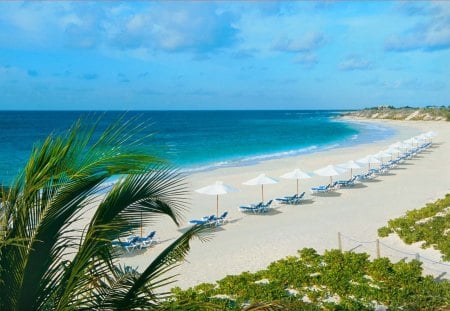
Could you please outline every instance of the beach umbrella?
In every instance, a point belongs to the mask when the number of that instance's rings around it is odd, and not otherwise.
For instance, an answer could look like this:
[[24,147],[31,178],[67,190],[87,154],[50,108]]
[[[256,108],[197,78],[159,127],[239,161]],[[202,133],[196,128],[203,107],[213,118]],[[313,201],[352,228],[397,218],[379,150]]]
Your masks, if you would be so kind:
[[432,139],[437,136],[437,133],[433,131],[430,131],[423,134],[429,139],[430,143],[432,143]]
[[397,153],[397,157],[399,157],[402,152],[400,149],[404,149],[400,146],[402,146],[405,144],[399,141],[395,143],[390,145],[388,150],[392,153],[392,152],[396,152]]
[[329,176],[330,178],[330,185],[332,182],[332,176],[336,176],[339,175],[344,172],[348,170],[344,168],[332,165],[329,165],[327,166],[314,171],[315,174],[322,176]]
[[262,202],[264,202],[264,184],[275,184],[279,182],[275,179],[264,174],[261,174],[257,176],[257,177],[247,181],[242,184],[247,185],[261,185],[262,195]]
[[392,154],[390,153],[386,150],[382,151],[381,151],[374,155],[377,158],[381,160],[381,163],[383,163],[383,158],[391,158],[392,160]]
[[372,155],[369,155],[367,156],[356,161],[356,162],[364,164],[368,164],[368,168],[370,171],[370,166],[372,163],[377,164],[382,162],[376,158],[376,157]]
[[224,185],[222,181],[216,181],[215,183],[196,190],[195,191],[195,192],[208,195],[215,195],[216,197],[216,212],[217,218],[219,215],[218,211],[219,201],[219,195],[221,195],[234,192],[238,192],[239,190],[235,188],[225,184]]
[[339,164],[336,166],[346,169],[350,169],[350,178],[354,177],[353,176],[352,170],[355,169],[361,168],[361,166],[359,164],[352,160],[350,160],[344,163],[340,164]]
[[437,135],[437,133],[433,131],[429,131],[425,133],[426,136],[431,137],[436,137]]
[[402,144],[399,140],[398,142],[394,143],[389,146],[389,148],[400,148],[398,147]]
[[299,190],[298,186],[299,182],[299,179],[306,179],[311,178],[311,175],[300,170],[300,169],[296,169],[281,176],[280,176],[281,178],[290,179],[296,179],[297,183],[297,195],[299,194]]
[[407,153],[408,149],[412,148],[412,145],[409,143],[402,142],[398,147],[398,148],[403,149],[405,149],[405,153],[406,151]]
[[410,144],[413,148],[415,143],[417,146],[419,143],[418,139],[417,139],[414,137],[411,138],[404,141],[405,144]]
[[428,139],[425,134],[421,134],[415,137],[421,144],[426,142]]
[[[397,155],[397,159],[400,155],[401,151],[396,147],[389,147],[387,150],[387,152],[392,154],[392,156],[395,152]],[[392,157],[391,158],[392,160]]]

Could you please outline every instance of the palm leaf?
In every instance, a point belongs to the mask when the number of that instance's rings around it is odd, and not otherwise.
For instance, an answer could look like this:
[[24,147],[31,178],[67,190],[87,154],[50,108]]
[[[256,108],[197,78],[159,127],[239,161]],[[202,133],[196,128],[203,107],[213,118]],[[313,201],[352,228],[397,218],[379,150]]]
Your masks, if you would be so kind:
[[[173,282],[173,276],[164,276],[185,257],[189,248],[189,241],[196,236],[205,240],[208,229],[203,227],[193,227],[180,237],[151,262],[142,274],[116,267],[116,254],[112,251],[111,240],[128,234],[140,227],[149,225],[162,216],[168,216],[178,225],[186,206],[186,187],[183,176],[155,156],[146,154],[143,148],[151,135],[142,134],[150,125],[146,122],[139,122],[139,117],[126,119],[124,115],[118,122],[108,127],[100,137],[94,137],[98,119],[92,127],[85,127],[82,122],[77,122],[66,135],[51,135],[41,144],[35,145],[27,165],[8,189],[0,186],[0,304],[0,309],[105,309],[158,308],[159,299],[167,293],[154,293],[157,289]],[[81,228],[80,223],[85,221],[90,205],[99,205],[87,226]],[[114,176],[122,176],[120,180],[104,194],[105,188],[104,183]]]
[[211,228],[204,226],[193,226],[158,255],[147,267],[140,275],[131,286],[109,298],[111,300],[104,299],[106,305],[97,306],[101,308],[109,308],[111,305],[118,309],[124,309],[131,310],[140,308],[142,299],[148,299],[152,301],[157,301],[162,298],[167,297],[167,293],[162,293],[156,294],[155,290],[174,282],[175,275],[161,278],[165,274],[179,264],[179,262],[185,258],[190,248],[189,242],[194,238],[198,238],[203,241],[208,240],[211,234]]

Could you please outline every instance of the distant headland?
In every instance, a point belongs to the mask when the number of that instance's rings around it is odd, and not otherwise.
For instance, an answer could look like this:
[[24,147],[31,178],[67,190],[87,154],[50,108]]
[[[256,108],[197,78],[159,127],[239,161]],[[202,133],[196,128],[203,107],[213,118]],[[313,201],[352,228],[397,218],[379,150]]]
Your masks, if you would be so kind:
[[396,108],[392,106],[379,106],[377,107],[367,108],[360,110],[343,113],[343,116],[368,119],[382,119],[401,120],[424,121],[450,121],[450,106],[429,106],[420,108],[408,107],[410,106]]

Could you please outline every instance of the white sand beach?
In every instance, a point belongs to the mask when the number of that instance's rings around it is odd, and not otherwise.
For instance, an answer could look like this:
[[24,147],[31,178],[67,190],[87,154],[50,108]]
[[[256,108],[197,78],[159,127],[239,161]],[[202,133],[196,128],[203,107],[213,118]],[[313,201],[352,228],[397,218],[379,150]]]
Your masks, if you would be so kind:
[[[360,241],[374,241],[377,237],[377,229],[385,225],[389,219],[401,216],[408,210],[422,207],[428,202],[434,201],[450,192],[450,122],[432,121],[363,121],[382,123],[395,127],[398,131],[395,136],[379,142],[329,150],[295,157],[267,161],[252,166],[227,168],[194,174],[188,177],[190,189],[194,190],[220,180],[239,189],[240,192],[220,196],[219,213],[228,210],[230,222],[218,228],[209,242],[194,241],[186,261],[174,271],[179,274],[176,286],[187,287],[203,282],[212,282],[231,274],[237,274],[244,271],[255,271],[266,267],[271,262],[293,254],[305,247],[312,247],[320,252],[338,247],[338,232]],[[350,160],[355,160],[387,148],[390,144],[430,130],[437,132],[438,136],[433,141],[433,147],[395,169],[391,170],[389,175],[379,176],[376,180],[364,183],[357,187],[338,190],[335,196],[310,196],[309,187],[328,183],[330,178],[317,176],[300,181],[300,191],[313,198],[298,206],[280,206],[267,214],[255,215],[240,213],[238,205],[260,202],[262,189],[258,186],[246,186],[241,183],[263,173],[278,179],[280,183],[264,186],[265,200],[296,193],[296,181],[278,178],[279,176],[296,168],[309,172],[330,164],[337,164]],[[185,223],[178,229],[169,219],[161,219],[151,228],[157,231],[160,243],[144,252],[123,256],[123,263],[136,267],[142,267],[179,235],[181,230],[189,225],[188,220],[216,213],[216,197],[199,194],[192,191],[191,210],[185,214]],[[424,257],[439,261],[439,253],[431,249],[424,250],[416,245],[409,246],[402,243],[398,238],[391,236],[380,241],[385,244],[408,253],[419,253]],[[342,237],[343,250],[366,251],[375,257],[375,243],[357,243]],[[380,254],[398,260],[405,256],[382,246]],[[426,272],[438,275],[442,273],[443,266],[426,266]],[[338,179],[348,179],[350,172],[341,174]]]

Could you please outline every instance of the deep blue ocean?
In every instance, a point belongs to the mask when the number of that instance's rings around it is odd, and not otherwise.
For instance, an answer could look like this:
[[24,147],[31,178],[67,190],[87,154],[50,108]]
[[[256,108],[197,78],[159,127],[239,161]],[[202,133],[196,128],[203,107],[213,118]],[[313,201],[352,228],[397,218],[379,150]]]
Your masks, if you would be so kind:
[[[141,120],[152,124],[150,131],[155,133],[154,143],[164,151],[164,156],[187,172],[192,172],[230,166],[248,165],[265,160],[302,154],[352,144],[364,143],[383,139],[393,134],[394,129],[361,123],[338,120],[339,111],[307,110],[309,111],[156,111],[126,112],[125,119],[139,114]],[[80,117],[93,120],[101,115],[101,121],[97,131],[101,131],[108,125],[124,115],[124,112],[31,111],[0,111],[0,183],[8,184],[26,162],[34,144],[52,133],[64,132]],[[151,153],[154,144],[148,148]]]

